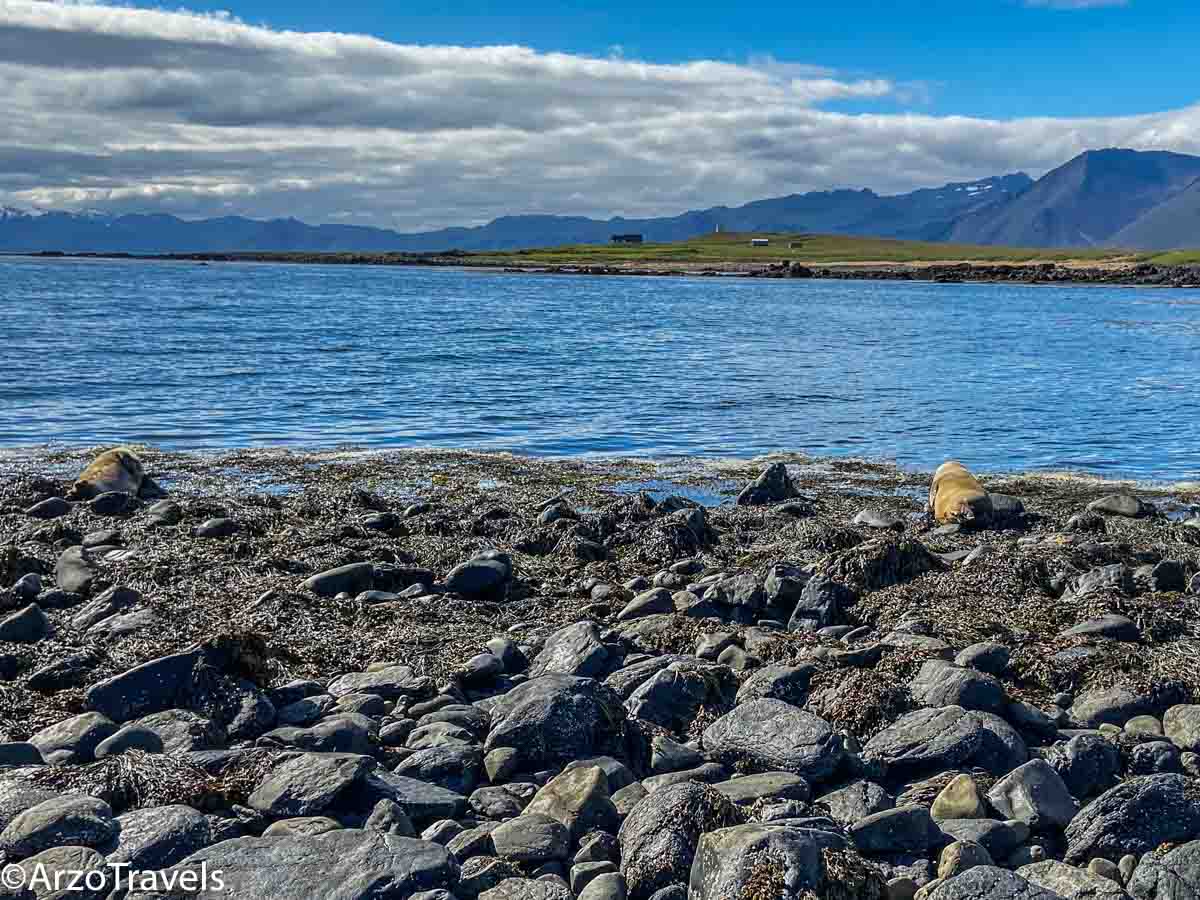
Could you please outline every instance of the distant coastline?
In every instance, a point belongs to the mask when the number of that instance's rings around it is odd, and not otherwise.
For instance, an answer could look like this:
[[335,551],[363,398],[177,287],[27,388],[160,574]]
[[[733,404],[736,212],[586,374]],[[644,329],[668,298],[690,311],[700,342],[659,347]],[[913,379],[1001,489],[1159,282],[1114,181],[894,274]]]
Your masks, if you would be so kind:
[[235,263],[441,267],[471,268],[517,274],[667,277],[799,278],[803,279],[1044,284],[1143,286],[1200,288],[1200,265],[1154,263],[1118,257],[1053,261],[986,260],[980,261],[963,259],[894,261],[828,260],[819,264],[796,260],[757,261],[734,259],[722,262],[655,262],[636,260],[593,262],[583,258],[572,261],[569,249],[554,252],[562,261],[519,263],[525,251],[507,253],[455,251],[437,253],[287,252],[222,252],[143,254],[123,252],[77,252],[45,251],[34,253],[4,254],[0,256],[45,259],[87,259],[156,262]]

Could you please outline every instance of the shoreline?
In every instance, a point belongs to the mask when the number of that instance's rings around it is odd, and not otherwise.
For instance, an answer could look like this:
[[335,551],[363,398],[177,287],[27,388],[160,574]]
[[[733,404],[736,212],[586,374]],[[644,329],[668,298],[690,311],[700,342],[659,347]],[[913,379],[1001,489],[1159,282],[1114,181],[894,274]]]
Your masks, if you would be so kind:
[[[76,503],[65,495],[92,453],[78,448],[47,451],[0,475],[0,786],[9,801],[7,834],[47,811],[84,809],[89,832],[50,835],[55,847],[105,841],[130,820],[165,836],[148,869],[207,863],[234,876],[234,896],[270,896],[269,865],[245,865],[242,848],[278,848],[282,859],[366,847],[407,878],[414,858],[442,860],[447,891],[496,866],[515,879],[541,874],[542,859],[509,858],[503,838],[528,824],[545,829],[552,798],[584,796],[624,861],[630,834],[663,809],[699,834],[714,802],[732,833],[754,835],[785,822],[816,823],[853,863],[882,897],[885,883],[931,884],[945,843],[1013,831],[995,862],[1024,873],[1033,854],[1082,866],[1093,854],[1088,823],[1096,808],[1137,838],[1143,866],[1178,833],[1121,811],[1130,781],[1151,786],[1200,821],[1200,743],[1174,726],[1200,704],[1200,519],[1171,517],[1168,502],[1200,504],[1200,494],[1114,491],[1111,484],[1016,475],[980,476],[993,512],[975,527],[935,523],[924,510],[931,474],[847,458],[767,465],[768,458],[670,474],[645,461],[558,460],[447,451],[140,453],[150,484]],[[1063,815],[1028,824],[982,806],[962,816],[932,816],[952,779],[1003,803],[1010,794],[990,788],[1035,776],[1065,797]],[[932,838],[900,857],[874,839],[880,820],[909,834],[915,820]],[[595,838],[557,825],[562,859]],[[426,842],[377,837],[383,818]],[[694,870],[690,850],[668,876],[682,886]],[[304,896],[320,895],[323,874],[309,866]],[[1074,760],[1085,744],[1091,756],[1082,775]]]
[[703,263],[650,265],[634,262],[617,264],[565,263],[518,265],[489,256],[486,251],[458,251],[447,253],[268,253],[262,252],[149,254],[47,251],[23,254],[11,254],[12,258],[149,262],[238,263],[403,267],[462,268],[509,274],[525,274],[646,277],[718,277],[833,280],[899,281],[942,283],[987,283],[1037,285],[1083,285],[1200,288],[1200,266],[1093,261],[1072,264],[1053,262],[983,262],[964,260],[897,262],[823,262]]

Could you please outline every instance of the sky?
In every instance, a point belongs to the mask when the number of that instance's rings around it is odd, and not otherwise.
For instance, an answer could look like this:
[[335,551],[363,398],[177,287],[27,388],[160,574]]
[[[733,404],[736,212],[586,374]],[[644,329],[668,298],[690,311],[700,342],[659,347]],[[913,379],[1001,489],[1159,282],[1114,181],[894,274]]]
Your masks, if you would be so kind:
[[796,192],[852,187],[891,193],[1022,170],[1037,177],[1085,149],[1112,146],[1200,153],[1200,65],[1193,60],[1200,33],[1200,5],[1193,0],[918,0],[908,2],[608,3],[491,2],[341,3],[271,0],[156,6],[0,0],[0,204],[56,209],[295,218],[416,230],[481,223],[505,214],[660,215]]

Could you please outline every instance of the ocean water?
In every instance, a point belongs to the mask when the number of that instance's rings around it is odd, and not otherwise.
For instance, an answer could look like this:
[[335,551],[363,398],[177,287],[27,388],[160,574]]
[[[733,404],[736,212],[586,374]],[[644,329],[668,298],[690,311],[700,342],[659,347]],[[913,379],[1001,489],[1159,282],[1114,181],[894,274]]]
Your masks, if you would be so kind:
[[1054,469],[1170,481],[1200,478],[1200,292],[1166,289],[741,279],[524,275],[445,269],[0,258],[0,446],[133,442],[187,449],[257,446],[463,447],[541,455],[754,456],[775,451],[882,458],[923,468],[952,456],[985,471]]

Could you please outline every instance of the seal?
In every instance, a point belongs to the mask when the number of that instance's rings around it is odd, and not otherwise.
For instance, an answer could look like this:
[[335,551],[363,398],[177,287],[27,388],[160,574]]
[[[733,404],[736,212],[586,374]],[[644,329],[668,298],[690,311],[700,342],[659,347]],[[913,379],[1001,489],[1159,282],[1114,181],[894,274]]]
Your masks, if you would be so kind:
[[992,515],[992,505],[990,496],[980,483],[961,462],[951,460],[942,464],[935,472],[929,494],[928,506],[937,521],[942,523],[979,524],[985,523]]
[[127,447],[117,447],[100,454],[85,468],[66,497],[72,500],[89,500],[103,493],[117,491],[137,495],[144,481],[144,469],[141,461],[134,451]]

